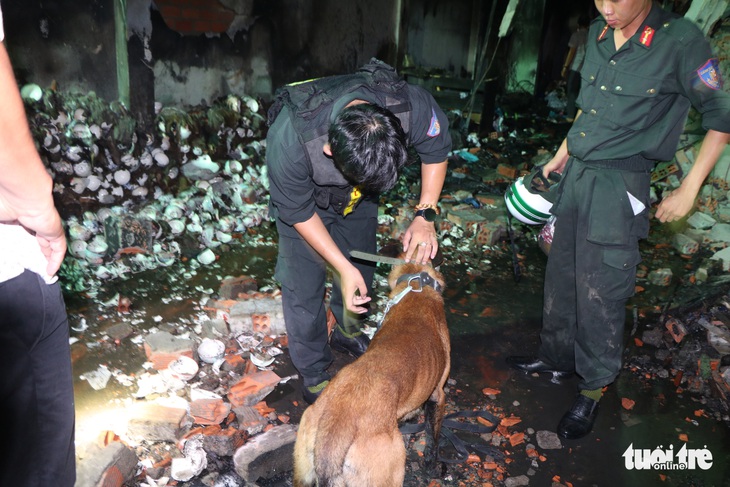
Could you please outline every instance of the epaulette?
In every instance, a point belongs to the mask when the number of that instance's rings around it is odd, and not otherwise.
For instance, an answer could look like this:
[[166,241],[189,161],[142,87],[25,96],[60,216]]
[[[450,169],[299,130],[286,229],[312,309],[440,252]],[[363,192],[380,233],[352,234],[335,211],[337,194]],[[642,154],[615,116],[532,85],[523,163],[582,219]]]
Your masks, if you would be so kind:
[[698,37],[704,39],[704,35],[697,25],[686,18],[679,17],[677,18],[668,19],[663,25],[662,29],[665,33],[678,42],[684,45],[692,44],[697,41]]

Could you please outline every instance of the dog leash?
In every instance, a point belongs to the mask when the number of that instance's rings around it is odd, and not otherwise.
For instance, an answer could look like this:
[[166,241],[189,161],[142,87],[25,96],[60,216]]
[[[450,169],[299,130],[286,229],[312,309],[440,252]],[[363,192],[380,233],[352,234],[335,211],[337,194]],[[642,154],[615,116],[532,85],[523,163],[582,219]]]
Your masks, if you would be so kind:
[[[441,428],[441,438],[439,442],[438,460],[445,463],[457,464],[466,461],[470,453],[474,451],[491,456],[496,459],[503,459],[504,453],[492,446],[475,443],[467,443],[456,435],[454,430],[458,430],[478,434],[491,433],[499,426],[499,419],[491,413],[485,410],[466,410],[449,414],[444,417]],[[425,430],[425,423],[405,423],[398,429],[403,434],[414,434]],[[441,453],[441,447],[446,446],[449,441],[456,451],[456,458],[444,457]],[[478,423],[472,423],[457,421],[456,418],[476,418],[484,419],[489,422],[490,426]]]

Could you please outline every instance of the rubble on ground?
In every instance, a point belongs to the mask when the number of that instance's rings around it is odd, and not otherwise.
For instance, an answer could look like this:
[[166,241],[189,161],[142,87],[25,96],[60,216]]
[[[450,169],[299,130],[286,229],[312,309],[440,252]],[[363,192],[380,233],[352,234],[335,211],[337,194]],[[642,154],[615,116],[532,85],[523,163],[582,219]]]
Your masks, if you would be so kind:
[[[155,286],[169,286],[166,304],[195,298],[197,313],[176,323],[135,311],[134,296],[117,294],[101,304],[100,315],[79,311],[72,315],[74,360],[106,350],[134,347],[145,359],[140,369],[122,370],[108,362],[79,374],[95,392],[114,385],[129,391],[114,404],[129,417],[125,425],[99,430],[97,440],[80,448],[80,476],[90,485],[188,485],[225,486],[250,485],[286,475],[300,404],[278,410],[269,406],[266,399],[297,375],[279,373],[287,358],[281,299],[272,276],[230,275],[219,260],[232,249],[276,245],[268,217],[263,111],[255,99],[229,96],[210,107],[193,107],[188,111],[160,108],[155,133],[145,133],[119,104],[104,104],[94,96],[69,96],[48,92],[38,101],[27,104],[32,131],[55,182],[54,192],[68,231],[70,254],[61,273],[67,293],[100,298],[112,282],[133,281],[145,273],[163,270],[169,281],[138,283],[135,291],[145,293]],[[637,352],[626,363],[627,370],[651,380],[672,380],[678,392],[702,396],[701,415],[727,420],[730,385],[727,285],[730,203],[727,179],[711,177],[703,187],[696,210],[680,225],[654,233],[642,247],[645,260],[639,270],[637,292],[667,291],[635,313],[661,312],[656,323],[632,334]],[[482,138],[471,132],[450,157],[439,225],[440,242],[448,262],[473,276],[491,272],[494,260],[513,259],[515,279],[531,270],[520,249],[537,244],[541,228],[509,220],[502,195],[511,182],[549,159],[569,127],[544,112],[519,114],[504,105],[496,131]],[[473,453],[446,476],[460,485],[528,485],[530,477],[561,444],[552,432],[535,431],[494,405],[499,390],[484,390],[485,407],[501,421],[494,431],[475,439],[493,453]],[[408,226],[419,191],[417,168],[408,168],[395,189],[382,197],[378,231],[380,244],[399,238]],[[674,160],[656,168],[652,181],[654,199],[678,186],[697,154],[699,137],[686,133]],[[220,273],[217,290],[188,284],[202,267]],[[517,456],[529,460],[530,472],[511,472],[510,465]],[[410,461],[407,474],[419,479],[420,463]],[[382,313],[375,312],[366,323],[374,333]],[[379,268],[376,287],[386,289],[384,270]],[[406,436],[412,451],[417,451],[419,435]],[[685,266],[669,265],[669,256],[680,256]],[[385,308],[381,295],[373,303],[376,311]],[[448,387],[457,397],[459,384],[452,380]]]

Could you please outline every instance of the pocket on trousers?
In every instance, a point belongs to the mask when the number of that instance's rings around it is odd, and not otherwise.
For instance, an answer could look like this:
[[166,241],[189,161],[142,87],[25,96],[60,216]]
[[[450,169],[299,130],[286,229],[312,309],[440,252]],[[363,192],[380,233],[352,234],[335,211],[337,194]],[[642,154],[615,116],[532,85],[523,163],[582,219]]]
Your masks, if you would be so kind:
[[603,252],[603,264],[602,289],[600,294],[606,299],[615,300],[627,299],[633,295],[635,291],[636,275],[636,268],[642,259],[638,248],[629,249],[627,248],[605,248]]
[[596,176],[590,199],[590,214],[587,238],[590,242],[602,245],[608,245],[623,246],[631,244],[635,239],[632,235],[632,226],[634,217],[624,181],[618,171],[599,171]]

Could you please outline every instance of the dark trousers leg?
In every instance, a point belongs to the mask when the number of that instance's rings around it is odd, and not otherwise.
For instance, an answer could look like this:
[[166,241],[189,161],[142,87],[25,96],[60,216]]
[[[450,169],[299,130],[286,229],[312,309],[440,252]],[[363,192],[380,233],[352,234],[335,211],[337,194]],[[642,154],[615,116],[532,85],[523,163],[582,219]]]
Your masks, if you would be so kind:
[[306,386],[312,386],[330,378],[325,370],[331,363],[333,358],[328,343],[328,336],[326,322],[326,311],[324,303],[325,292],[326,264],[323,258],[310,246],[305,242],[294,228],[277,221],[279,237],[279,252],[275,276],[281,285],[283,311],[288,339],[288,349],[294,366],[299,371]]
[[[543,324],[540,336],[541,343],[538,357],[561,370],[574,370],[575,366],[574,346],[577,326],[576,308],[577,308],[575,255],[576,249],[575,220],[576,216],[570,211],[564,210],[556,220],[553,238],[547,262],[544,287]],[[570,188],[566,188],[566,194]],[[562,198],[567,198],[567,194]]]
[[[327,265],[323,258],[302,238],[294,228],[277,221],[279,236],[279,252],[275,277],[281,284],[283,309],[288,338],[290,356],[294,365],[303,377],[306,386],[315,385],[329,377],[325,370],[331,363],[333,358],[328,342],[325,301],[325,285],[327,274]],[[317,210],[318,214],[341,251],[348,255],[350,248],[373,252],[376,244],[375,235],[377,220],[377,204],[364,200],[353,213],[344,218],[329,210]],[[342,299],[338,280],[336,275],[329,304],[335,316],[344,328],[343,317]],[[366,282],[371,287],[375,266],[357,264]]]
[[643,187],[643,175],[596,169],[577,164],[571,167],[566,175],[567,184],[561,197],[554,236],[546,272],[540,357],[567,371],[574,367],[581,379],[579,389],[597,389],[613,382],[621,368],[626,301],[634,293],[636,266],[640,260],[637,237],[632,235],[647,216],[633,216],[626,196],[628,186],[636,194],[642,194],[633,187]]
[[74,415],[73,385],[70,356],[68,321],[59,284],[47,285],[34,273],[27,271],[17,277],[0,284],[0,367],[3,377],[0,383],[0,436],[5,446],[0,462],[0,485],[24,487],[44,487],[48,486],[71,487],[75,484]]
[[[349,255],[350,250],[358,250],[371,253],[376,253],[377,207],[376,203],[365,200],[359,205],[357,210],[346,217],[336,215],[329,221],[325,223],[328,228],[333,239],[343,254]],[[340,277],[335,273],[333,277],[334,281],[329,305],[337,321],[348,334],[357,333],[361,327],[361,320],[367,315],[358,315],[345,310],[342,299]],[[368,295],[372,296],[372,286],[376,264],[362,261],[353,261],[354,265],[360,272],[368,288]]]

